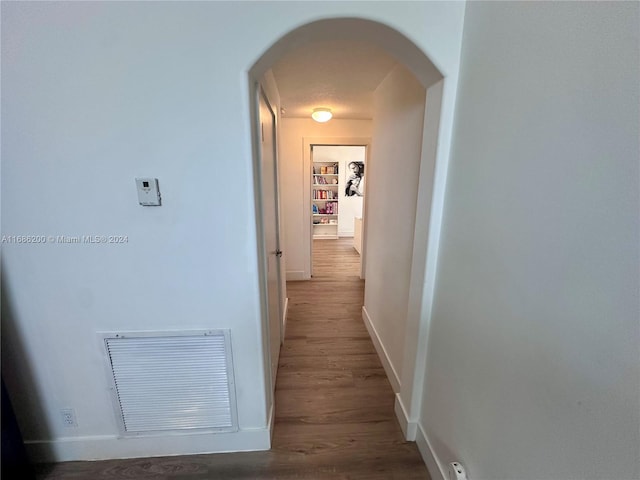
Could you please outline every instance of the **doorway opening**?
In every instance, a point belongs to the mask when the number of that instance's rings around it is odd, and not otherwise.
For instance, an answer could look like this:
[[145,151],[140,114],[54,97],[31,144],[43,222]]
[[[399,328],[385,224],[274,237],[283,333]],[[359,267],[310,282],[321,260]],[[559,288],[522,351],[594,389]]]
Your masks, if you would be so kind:
[[[358,41],[376,46],[394,58],[398,68],[389,73],[390,82],[397,92],[390,107],[382,100],[379,107],[386,114],[383,124],[371,128],[371,140],[364,143],[349,141],[341,145],[375,145],[374,156],[364,161],[368,187],[378,182],[384,188],[375,195],[389,194],[388,200],[377,202],[375,210],[368,207],[368,194],[364,194],[363,215],[365,220],[362,251],[366,259],[364,275],[378,279],[374,289],[367,281],[362,316],[396,394],[397,411],[404,415],[400,422],[408,439],[416,439],[407,423],[417,424],[424,375],[432,283],[426,281],[435,275],[438,228],[431,229],[432,220],[437,223],[446,170],[438,178],[436,170],[443,85],[443,76],[424,53],[402,34],[381,23],[356,18],[343,18],[317,21],[300,27],[283,37],[266,50],[250,71],[250,87],[252,95],[262,86],[273,101],[281,129],[276,135],[278,147],[277,170],[282,171],[283,153],[288,148],[282,138],[287,118],[279,100],[278,85],[271,69],[287,54],[304,45],[324,41],[328,29],[332,34],[332,41]],[[321,142],[312,136],[303,135],[292,156],[293,173],[282,172],[281,180],[295,191],[298,199],[292,207],[285,201],[282,205],[294,213],[282,215],[286,224],[284,258],[287,280],[303,280],[311,277],[312,239],[314,230],[312,192],[313,169],[312,145],[336,145],[333,141]],[[278,355],[270,326],[268,302],[269,294],[267,257],[273,252],[268,251],[263,233],[258,248],[261,253],[261,279],[263,303],[263,340],[266,366],[272,365],[272,359]],[[258,139],[261,133],[257,104],[252,106],[254,154],[256,169],[256,204],[259,214],[258,225],[261,232],[266,230],[264,208],[279,208],[282,203],[265,201],[261,189],[261,160]],[[409,104],[398,82],[409,77],[422,89],[421,105]],[[382,235],[375,248],[370,248],[368,238],[374,222],[370,218],[374,210],[379,217],[384,213],[390,221],[378,221],[375,228]],[[411,147],[406,149],[403,122],[409,122],[415,131]],[[317,206],[319,218],[327,218],[326,230],[330,230],[332,211],[325,206]],[[395,171],[380,169],[375,173],[383,157],[389,162],[400,162]],[[301,244],[309,247],[300,249],[301,271],[291,269],[295,259],[296,245]],[[395,212],[384,207],[398,197],[404,196],[402,206]],[[368,267],[373,254],[382,260],[372,274]],[[409,155],[412,160],[412,169],[404,172],[401,161]],[[394,296],[392,304],[399,307],[385,310],[386,296]],[[265,368],[269,386],[275,384],[272,379],[277,373]],[[327,131],[326,138],[355,136]],[[399,181],[380,182],[384,176],[396,177]],[[338,167],[338,182],[347,171]],[[389,265],[397,268],[389,275],[385,270]],[[367,297],[375,304],[367,311]],[[403,242],[396,242],[394,235],[400,235]],[[300,162],[308,152],[309,160]],[[345,190],[349,178],[343,178]],[[274,227],[280,232],[282,224]],[[357,176],[355,169],[349,176]]]
[[364,236],[366,193],[366,171],[367,159],[370,148],[370,139],[351,139],[337,138],[329,139],[305,138],[305,162],[309,170],[309,217],[310,229],[308,237],[309,241],[309,273],[313,277],[314,246],[318,241],[344,239],[343,243],[351,245],[359,257],[355,271],[360,278],[364,280]]

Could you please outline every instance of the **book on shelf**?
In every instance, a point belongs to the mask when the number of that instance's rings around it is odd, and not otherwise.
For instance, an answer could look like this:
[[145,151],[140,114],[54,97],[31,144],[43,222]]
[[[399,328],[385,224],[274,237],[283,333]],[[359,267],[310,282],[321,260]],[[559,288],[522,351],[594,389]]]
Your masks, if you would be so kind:
[[333,191],[327,190],[313,190],[313,199],[318,200],[333,199],[337,198],[337,193]]
[[338,202],[326,202],[324,206],[324,207],[318,209],[318,213],[320,214],[331,215],[337,215],[338,213]]
[[314,184],[322,184],[324,185],[329,184],[329,183],[326,178],[319,176],[314,175]]
[[315,215],[321,214],[332,215],[338,215],[338,201],[333,201],[331,202],[325,202],[320,205],[312,204],[312,213]]
[[313,174],[320,175],[337,175],[338,173],[338,166],[339,165],[335,164],[334,165],[324,166],[313,166]]
[[315,199],[321,199],[334,200],[338,198],[338,195],[336,191],[330,190],[320,190],[314,196]]

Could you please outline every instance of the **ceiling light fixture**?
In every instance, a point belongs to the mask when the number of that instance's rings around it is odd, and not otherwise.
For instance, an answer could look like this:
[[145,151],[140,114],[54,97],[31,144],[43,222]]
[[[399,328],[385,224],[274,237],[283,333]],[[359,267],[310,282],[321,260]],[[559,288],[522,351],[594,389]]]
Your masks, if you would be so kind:
[[323,107],[313,109],[312,115],[313,120],[322,123],[329,121],[332,117],[331,109]]

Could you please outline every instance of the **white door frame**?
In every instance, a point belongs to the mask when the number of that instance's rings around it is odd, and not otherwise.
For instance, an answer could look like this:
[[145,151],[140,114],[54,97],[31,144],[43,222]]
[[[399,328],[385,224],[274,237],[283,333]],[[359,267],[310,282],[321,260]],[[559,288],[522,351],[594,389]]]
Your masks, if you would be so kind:
[[[266,397],[268,402],[267,409],[267,421],[271,431],[275,413],[274,403],[275,399],[273,385],[275,384],[271,370],[271,361],[272,355],[270,343],[271,336],[269,320],[268,289],[268,277],[267,270],[268,253],[266,249],[266,239],[263,213],[264,209],[262,181],[262,131],[260,119],[260,100],[262,96],[274,117],[274,136],[276,175],[276,180],[278,184],[276,188],[276,216],[278,225],[276,227],[276,237],[277,249],[280,249],[280,215],[279,180],[277,132],[278,128],[278,116],[268,96],[262,87],[259,81],[250,77],[250,95],[251,123],[254,158],[254,197],[256,213],[256,231],[258,242],[258,265],[261,314],[261,328],[263,360],[265,367],[263,372]],[[281,338],[283,332],[282,319],[279,318]],[[280,259],[277,263],[280,276],[281,276]],[[283,306],[280,301],[279,309],[281,313]],[[277,289],[281,290],[281,284],[279,280]],[[282,298],[282,292],[278,292],[279,300]]]
[[[269,177],[264,175],[264,158],[261,159],[260,168],[261,184],[263,188],[261,201],[263,218],[266,213],[273,209],[273,218],[276,225],[263,225],[265,236],[265,248],[268,241],[267,232],[274,228],[274,251],[265,251],[265,257],[267,264],[267,302],[271,302],[271,295],[276,294],[278,304],[274,306],[276,311],[276,319],[271,318],[267,319],[271,328],[277,325],[278,333],[277,337],[278,345],[277,353],[270,349],[270,357],[272,376],[271,388],[275,391],[275,378],[277,374],[280,347],[283,342],[283,326],[282,315],[284,304],[283,296],[282,273],[281,226],[280,218],[279,177],[277,146],[277,115],[262,86],[259,93],[260,116],[262,112],[262,105],[267,108],[271,123],[271,137],[273,170],[268,174],[273,175],[273,184],[269,188],[273,188],[273,197],[265,195],[264,179]],[[275,292],[271,292],[268,267],[273,258],[275,269]],[[265,136],[264,119],[260,117],[261,131],[261,153],[264,153]],[[269,305],[268,317],[271,317],[272,311],[271,305]],[[270,332],[270,346],[274,340],[271,336],[274,332]]]
[[280,185],[280,179],[278,133],[279,124],[278,120],[278,116],[264,88],[259,86],[259,94],[264,100],[273,117],[273,135],[274,157],[275,170],[274,174],[275,178],[275,207],[276,229],[276,249],[281,253],[277,257],[278,298],[279,309],[280,339],[281,345],[284,340],[284,324],[283,320],[284,307],[283,280],[282,257],[282,233],[281,210]]

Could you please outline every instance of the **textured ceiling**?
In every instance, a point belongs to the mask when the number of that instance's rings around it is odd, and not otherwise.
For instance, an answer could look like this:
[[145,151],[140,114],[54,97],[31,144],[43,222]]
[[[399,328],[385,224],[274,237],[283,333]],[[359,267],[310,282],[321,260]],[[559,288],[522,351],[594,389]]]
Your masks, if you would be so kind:
[[367,43],[350,41],[326,41],[312,43],[301,47],[289,53],[273,66],[272,70],[280,93],[281,105],[285,110],[284,117],[309,117],[315,107],[328,107],[332,109],[335,118],[362,119],[371,119],[373,114],[373,92],[395,65],[396,61],[382,50]]

